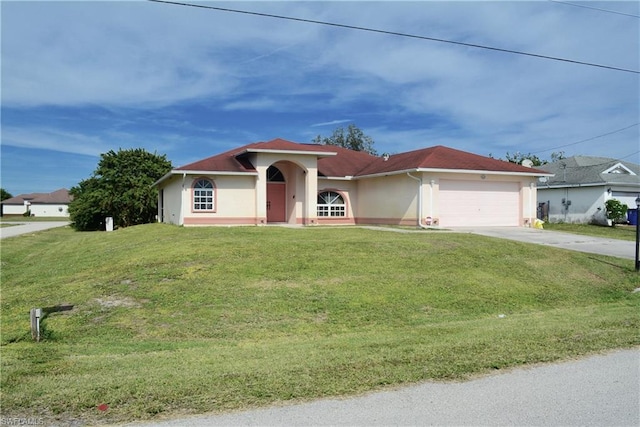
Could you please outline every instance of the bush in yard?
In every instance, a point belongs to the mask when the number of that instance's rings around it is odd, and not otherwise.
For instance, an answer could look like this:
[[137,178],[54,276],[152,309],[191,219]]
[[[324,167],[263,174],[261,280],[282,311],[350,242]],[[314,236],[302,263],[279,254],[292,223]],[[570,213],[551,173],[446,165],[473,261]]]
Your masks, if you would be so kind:
[[607,218],[612,220],[612,226],[617,222],[626,222],[625,217],[627,210],[627,206],[619,201],[615,199],[608,199],[605,204]]
[[112,150],[102,155],[97,168],[91,177],[82,181],[70,190],[73,199],[68,208],[73,227],[80,231],[92,231],[104,229],[105,217],[112,217],[114,226],[122,228],[128,226],[154,222],[157,211],[157,190],[151,185],[173,168],[166,156],[148,152],[143,149],[121,150],[116,153]]

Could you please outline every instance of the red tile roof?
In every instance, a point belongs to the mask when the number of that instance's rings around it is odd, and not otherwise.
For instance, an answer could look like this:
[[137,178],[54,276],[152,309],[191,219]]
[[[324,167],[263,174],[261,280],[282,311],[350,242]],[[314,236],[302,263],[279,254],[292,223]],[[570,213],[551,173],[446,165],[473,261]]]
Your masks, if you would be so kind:
[[23,205],[26,200],[34,204],[67,204],[71,202],[72,198],[70,195],[68,190],[63,188],[50,193],[36,193],[22,194],[2,201],[3,204],[18,205]]
[[246,158],[243,154],[251,150],[273,150],[278,151],[319,152],[317,151],[331,152],[325,146],[316,144],[301,144],[288,141],[281,139],[275,139],[271,141],[252,143],[202,160],[179,167],[175,170],[186,171],[208,171],[231,172],[255,172],[255,168]]
[[330,177],[363,176],[421,169],[473,170],[536,174],[545,174],[545,172],[504,161],[490,158],[442,146],[438,146],[392,155],[386,160],[382,157],[374,156],[367,153],[347,149],[335,146],[314,144],[302,144],[280,139],[275,139],[270,141],[250,144],[177,168],[178,171],[244,172],[255,172],[255,169],[244,154],[253,150],[263,150],[336,153],[332,156],[318,158],[318,174]]
[[468,170],[525,173],[545,173],[513,163],[512,163],[442,146],[436,146],[392,155],[386,161],[379,157],[357,174],[361,176],[406,170],[429,169]]

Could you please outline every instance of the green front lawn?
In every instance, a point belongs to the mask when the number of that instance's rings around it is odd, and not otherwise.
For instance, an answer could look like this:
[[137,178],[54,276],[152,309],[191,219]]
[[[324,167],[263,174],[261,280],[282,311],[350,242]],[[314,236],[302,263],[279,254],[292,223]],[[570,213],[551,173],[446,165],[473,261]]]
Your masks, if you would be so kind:
[[[640,283],[631,261],[466,234],[448,233],[397,233],[355,228],[312,227],[296,229],[271,227],[189,228],[152,224],[110,232],[77,233],[67,227],[2,241],[1,394],[3,417],[41,417],[47,421],[99,424],[249,408],[268,404],[350,394],[426,380],[456,380],[525,364],[554,361],[640,344],[640,293],[631,293]],[[29,309],[49,306],[72,304],[74,310],[50,314],[43,321],[43,342],[32,342],[29,329]],[[105,412],[97,409],[102,403],[110,407]]]
[[544,223],[544,229],[555,231],[559,231],[584,235],[591,235],[589,236],[635,241],[636,237],[636,227],[627,225],[617,225],[614,227],[609,227],[586,224],[551,223]]

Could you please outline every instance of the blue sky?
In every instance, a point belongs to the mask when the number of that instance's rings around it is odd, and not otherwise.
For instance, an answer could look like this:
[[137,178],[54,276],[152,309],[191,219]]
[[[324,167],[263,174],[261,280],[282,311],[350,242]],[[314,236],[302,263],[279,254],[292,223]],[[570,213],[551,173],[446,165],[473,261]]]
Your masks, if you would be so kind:
[[[279,138],[308,143],[317,135],[329,136],[334,128],[354,123],[375,140],[376,151],[393,153],[440,145],[498,158],[517,151],[549,158],[552,152],[620,158],[640,164],[639,74],[411,38],[235,13],[141,1],[1,2],[2,72],[1,186],[11,193],[47,192],[70,187],[91,176],[103,152],[137,147],[165,155],[176,167],[249,143]],[[194,3],[378,29],[526,52],[640,71],[640,2],[570,2],[584,7],[549,1],[295,2],[194,2]]]

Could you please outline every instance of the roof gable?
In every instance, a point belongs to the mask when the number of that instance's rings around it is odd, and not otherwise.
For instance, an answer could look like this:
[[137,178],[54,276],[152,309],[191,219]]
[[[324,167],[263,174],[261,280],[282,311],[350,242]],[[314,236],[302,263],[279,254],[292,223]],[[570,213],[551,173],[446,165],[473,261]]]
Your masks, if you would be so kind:
[[239,147],[217,155],[182,166],[174,169],[178,171],[193,171],[240,172],[256,172],[255,167],[248,159],[246,154],[252,152],[270,151],[277,152],[286,152],[311,153],[324,152],[329,153],[333,151],[326,146],[317,144],[302,144],[280,139],[275,139],[270,141],[253,143]]
[[637,174],[640,174],[640,165],[609,158],[584,156],[575,156],[541,166],[540,169],[544,170],[555,175],[555,176],[549,179],[546,185],[556,186],[573,185],[601,185],[618,183],[623,184],[640,184],[640,179]]
[[618,162],[618,163],[614,165],[602,172],[602,173],[607,174],[619,174],[632,175],[636,175],[634,172],[624,165],[622,163]]

